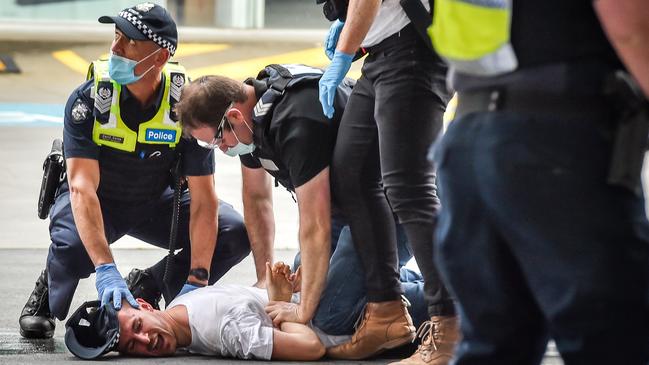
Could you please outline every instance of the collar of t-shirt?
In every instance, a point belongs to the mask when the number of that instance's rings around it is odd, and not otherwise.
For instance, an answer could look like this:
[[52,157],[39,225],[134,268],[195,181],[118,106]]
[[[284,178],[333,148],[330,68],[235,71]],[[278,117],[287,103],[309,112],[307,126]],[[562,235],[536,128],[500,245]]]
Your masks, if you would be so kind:
[[153,118],[156,114],[161,104],[163,95],[165,79],[163,73],[162,77],[162,81],[157,90],[153,103],[149,104],[148,106],[142,107],[140,103],[128,89],[127,87],[122,87],[122,90],[120,94],[120,111],[122,119],[127,126],[132,130],[137,131],[140,124]]
[[266,82],[252,78],[249,78],[244,81],[244,83],[253,87],[255,91],[256,99],[259,100],[263,94],[267,91],[268,87],[266,83]]

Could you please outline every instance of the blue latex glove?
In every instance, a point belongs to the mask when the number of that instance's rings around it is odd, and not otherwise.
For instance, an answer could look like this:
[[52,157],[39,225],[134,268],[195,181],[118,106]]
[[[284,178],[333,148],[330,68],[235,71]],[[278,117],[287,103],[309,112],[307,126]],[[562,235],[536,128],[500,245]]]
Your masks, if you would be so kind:
[[341,20],[336,20],[331,26],[327,35],[324,41],[325,55],[331,60],[333,59],[338,40],[341,32],[344,26],[344,22],[340,21]]
[[192,284],[186,283],[185,283],[177,296],[181,296],[187,293],[199,288],[200,287]]
[[349,70],[354,56],[353,54],[347,54],[336,49],[331,63],[319,81],[319,99],[322,106],[324,115],[329,118],[333,118],[334,110],[333,103],[337,87],[342,81]]
[[121,276],[114,263],[100,265],[95,268],[96,274],[96,286],[102,306],[109,302],[112,298],[114,308],[117,310],[121,309],[122,303],[122,298],[126,299],[132,307],[139,308],[139,305],[130,292],[125,281]]

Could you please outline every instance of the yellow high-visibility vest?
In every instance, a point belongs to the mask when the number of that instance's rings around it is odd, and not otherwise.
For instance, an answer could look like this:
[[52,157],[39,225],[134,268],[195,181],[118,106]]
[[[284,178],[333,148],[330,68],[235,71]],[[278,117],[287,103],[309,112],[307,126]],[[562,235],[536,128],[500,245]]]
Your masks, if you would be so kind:
[[175,121],[172,108],[179,99],[180,91],[186,80],[184,67],[174,63],[167,63],[163,70],[165,77],[163,96],[160,106],[154,117],[148,121],[141,123],[136,131],[131,130],[121,118],[119,102],[122,85],[110,79],[108,71],[108,62],[104,60],[96,60],[89,66],[88,79],[94,77],[93,95],[94,99],[95,117],[93,128],[93,140],[97,145],[109,147],[128,152],[134,152],[137,142],[148,144],[167,144],[173,149],[181,138],[182,128],[180,121]]
[[435,0],[434,5],[433,21],[428,31],[436,52],[445,59],[453,70],[466,74],[480,76],[493,76],[513,71],[517,68],[518,64],[514,51],[510,43],[512,0]]

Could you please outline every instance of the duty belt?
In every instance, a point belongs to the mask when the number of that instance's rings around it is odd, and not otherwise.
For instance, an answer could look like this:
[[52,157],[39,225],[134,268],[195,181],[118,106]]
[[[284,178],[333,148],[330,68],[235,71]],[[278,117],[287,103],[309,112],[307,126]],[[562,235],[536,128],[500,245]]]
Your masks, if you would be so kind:
[[456,111],[455,118],[459,118],[471,113],[482,112],[510,112],[536,116],[554,117],[563,119],[590,120],[605,120],[613,117],[613,109],[610,105],[610,101],[606,96],[599,94],[569,94],[525,91],[527,92],[513,91],[504,88],[496,88],[458,92],[458,106]]

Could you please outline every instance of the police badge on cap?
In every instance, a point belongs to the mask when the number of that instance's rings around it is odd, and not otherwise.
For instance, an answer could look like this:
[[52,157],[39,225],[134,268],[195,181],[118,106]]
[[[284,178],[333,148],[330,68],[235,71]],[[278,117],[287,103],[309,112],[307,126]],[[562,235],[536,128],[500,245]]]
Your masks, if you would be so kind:
[[135,40],[149,40],[168,50],[171,56],[175,54],[177,43],[177,28],[175,23],[168,11],[164,8],[156,4],[145,2],[123,10],[116,16],[102,16],[97,20],[101,23],[114,23],[116,27],[128,37]]
[[116,351],[119,340],[119,324],[116,311],[110,302],[102,307],[100,301],[90,301],[82,304],[69,319],[66,323],[65,343],[69,351],[79,358],[87,360],[95,359],[111,351]]

